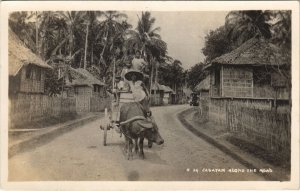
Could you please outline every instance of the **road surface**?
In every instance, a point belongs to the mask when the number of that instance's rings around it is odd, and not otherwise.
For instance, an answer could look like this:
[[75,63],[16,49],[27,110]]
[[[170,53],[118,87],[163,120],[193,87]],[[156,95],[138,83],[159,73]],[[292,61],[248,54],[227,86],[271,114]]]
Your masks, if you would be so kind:
[[[244,172],[236,173],[237,169],[247,169],[245,167],[221,151],[185,129],[176,117],[177,113],[190,107],[182,105],[180,106],[172,106],[151,108],[153,113],[161,134],[165,141],[165,144],[159,146],[155,145],[150,149],[145,146],[145,160],[140,159],[135,154],[133,160],[128,161],[123,151],[124,141],[124,137],[120,138],[118,134],[113,130],[108,132],[108,145],[103,147],[103,133],[99,128],[99,120],[94,121],[72,131],[61,135],[50,142],[27,152],[18,154],[9,159],[9,181],[77,181],[81,180],[86,181],[117,180],[119,181],[128,180],[150,180],[154,181],[183,180],[264,180],[263,177],[253,173]],[[234,169],[231,173],[228,169]],[[215,172],[207,172],[210,170]]]

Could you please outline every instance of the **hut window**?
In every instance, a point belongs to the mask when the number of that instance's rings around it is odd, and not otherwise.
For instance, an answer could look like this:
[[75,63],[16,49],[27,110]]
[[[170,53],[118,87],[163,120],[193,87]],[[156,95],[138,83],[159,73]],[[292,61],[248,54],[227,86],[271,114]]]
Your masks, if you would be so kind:
[[79,92],[78,87],[76,87],[74,88],[74,92],[77,96]]
[[271,75],[269,71],[267,71],[263,68],[255,68],[253,72],[253,80],[255,84],[266,85],[270,85],[271,83]]
[[100,87],[98,85],[94,85],[94,92],[100,92]]
[[38,68],[36,70],[36,80],[40,81],[41,79],[41,70],[42,69]]
[[29,66],[27,66],[26,71],[26,79],[30,79],[32,74],[32,68]]
[[215,70],[215,76],[214,85],[219,85],[220,83],[220,69],[219,68]]

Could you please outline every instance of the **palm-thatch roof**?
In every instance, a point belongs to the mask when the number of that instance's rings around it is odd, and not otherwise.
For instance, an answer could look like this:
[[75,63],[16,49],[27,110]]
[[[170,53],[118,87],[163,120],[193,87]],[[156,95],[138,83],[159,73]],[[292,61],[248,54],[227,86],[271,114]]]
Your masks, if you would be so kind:
[[165,93],[170,93],[174,94],[175,93],[169,86],[161,85],[161,87]]
[[75,69],[71,67],[69,67],[69,71],[70,75],[69,79],[66,82],[66,86],[91,86],[97,84],[95,85],[105,86],[105,84],[98,79],[94,77],[91,73],[86,70],[82,68]]
[[258,37],[254,37],[246,42],[236,49],[232,51],[214,59],[211,63],[214,64],[219,64],[242,65],[281,65],[288,64],[287,61],[288,63],[287,55],[283,54],[280,48],[273,44],[268,41]]
[[151,90],[162,91],[164,90],[164,88],[161,84],[157,83],[154,83],[151,88]]
[[47,64],[38,56],[32,52],[29,48],[25,47],[24,43],[20,40],[18,36],[9,28],[9,37],[8,41],[9,45],[8,47],[9,55],[9,75],[13,76],[17,75],[17,74],[24,65],[32,64],[43,68],[53,68]]
[[210,78],[208,75],[206,78],[201,81],[200,80],[200,84],[199,82],[195,88],[196,91],[209,90],[210,88]]

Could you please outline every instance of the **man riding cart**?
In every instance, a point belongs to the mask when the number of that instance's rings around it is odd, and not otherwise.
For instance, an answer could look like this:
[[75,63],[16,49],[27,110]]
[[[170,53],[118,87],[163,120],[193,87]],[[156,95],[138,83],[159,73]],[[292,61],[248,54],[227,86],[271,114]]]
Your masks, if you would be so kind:
[[[151,116],[150,105],[149,107],[150,100],[150,96],[148,91],[144,83],[144,82],[147,78],[147,75],[146,75],[142,72],[146,66],[146,62],[139,56],[141,55],[140,51],[137,51],[134,59],[133,59],[131,63],[130,62],[126,64],[121,73],[121,77],[116,77],[116,81],[117,83],[116,85],[117,89],[114,89],[115,97],[115,101],[119,109],[115,117],[114,115],[112,120],[116,123],[117,127],[120,121],[120,97],[121,99],[127,96],[123,93],[128,93],[132,95],[127,95],[128,97],[132,97],[131,102],[135,102],[139,104],[141,108],[144,112],[144,116],[146,117],[150,117]],[[127,100],[125,101],[129,102],[131,101]]]
[[150,96],[144,83],[148,77],[142,72],[146,66],[146,62],[140,57],[140,51],[137,51],[135,57],[131,63],[126,63],[121,73],[121,76],[116,77],[116,83],[113,87],[114,98],[111,105],[111,114],[109,117],[107,114],[100,127],[104,132],[104,145],[106,145],[106,132],[111,128],[115,128],[116,131],[125,136],[126,143],[125,146],[128,156],[128,160],[132,155],[133,140],[135,143],[135,151],[139,154],[141,158],[144,158],[143,147],[144,138],[148,140],[148,147],[151,147],[153,142],[159,145],[164,142],[158,131],[157,125],[151,115],[150,106]]

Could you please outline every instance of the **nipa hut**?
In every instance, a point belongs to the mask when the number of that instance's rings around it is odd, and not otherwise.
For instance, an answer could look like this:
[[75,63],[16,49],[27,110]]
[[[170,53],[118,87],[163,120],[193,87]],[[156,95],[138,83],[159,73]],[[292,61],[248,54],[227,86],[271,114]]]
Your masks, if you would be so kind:
[[158,83],[156,83],[152,85],[151,90],[151,104],[154,105],[163,105],[164,89],[164,87]]
[[199,96],[202,97],[209,97],[210,81],[210,77],[208,74],[208,76],[198,83],[196,87],[195,88],[196,91],[199,92]]
[[257,37],[254,37],[243,44],[238,48],[229,53],[223,55],[214,59],[205,69],[210,69],[210,92],[212,97],[248,98],[271,99],[288,99],[287,89],[284,84],[285,79],[278,72],[279,67],[284,72],[289,64],[286,55],[283,55],[279,48],[265,40]]
[[163,102],[164,105],[171,104],[172,100],[172,95],[176,94],[175,93],[169,86],[161,85],[161,87],[163,90],[164,91]]
[[280,73],[289,74],[291,64],[289,60],[289,55],[284,53],[281,49],[268,41],[257,37],[254,37],[243,44],[238,48],[213,60],[206,68],[210,71],[210,98],[200,100],[199,116],[203,122],[210,121],[224,127],[234,134],[232,134],[235,138],[243,140],[242,142],[250,143],[267,151],[276,152],[276,154],[287,156],[284,152],[290,146],[281,146],[284,145],[290,145],[290,126],[288,121],[290,117],[289,96],[290,90],[288,81]]
[[68,68],[70,75],[67,75],[65,81],[65,93],[67,97],[75,97],[76,99],[76,111],[80,113],[84,112],[95,111],[99,111],[103,110],[103,106],[102,108],[103,103],[103,99],[106,95],[105,94],[105,84],[98,79],[96,78],[90,73],[86,70],[82,68],[75,69],[71,67]]
[[9,93],[10,97],[15,96],[20,93],[25,94],[44,94],[45,74],[47,69],[53,68],[47,64],[38,56],[25,46],[24,44],[13,31],[9,29],[9,40],[8,44],[9,44],[8,48],[9,56],[8,60],[9,64],[8,66],[9,76]]

